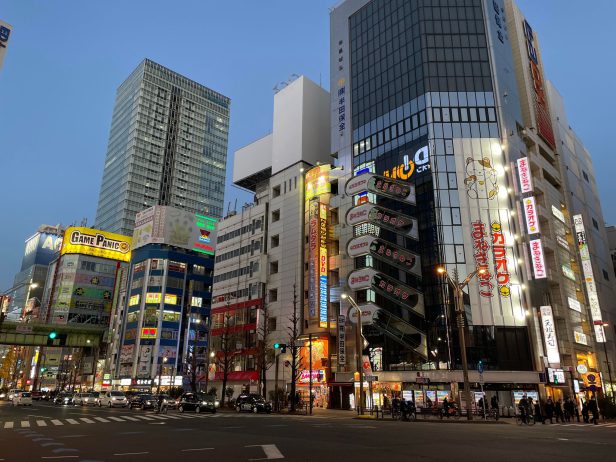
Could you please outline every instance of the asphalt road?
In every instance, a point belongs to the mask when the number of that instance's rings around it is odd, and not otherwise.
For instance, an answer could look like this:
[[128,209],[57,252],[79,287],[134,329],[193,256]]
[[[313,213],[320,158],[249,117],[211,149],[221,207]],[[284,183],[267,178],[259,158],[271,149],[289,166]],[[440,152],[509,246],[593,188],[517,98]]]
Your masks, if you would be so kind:
[[172,461],[248,461],[276,459],[290,461],[402,461],[415,460],[438,461],[558,461],[581,460],[608,461],[616,460],[616,425],[537,425],[523,428],[513,424],[480,424],[373,421],[352,419],[350,413],[331,413],[313,416],[289,416],[224,413],[210,414],[180,414],[174,411],[162,416],[138,410],[52,406],[46,403],[35,404],[31,407],[14,408],[8,403],[0,403],[0,461],[13,462],[50,461],[124,461],[131,462]]

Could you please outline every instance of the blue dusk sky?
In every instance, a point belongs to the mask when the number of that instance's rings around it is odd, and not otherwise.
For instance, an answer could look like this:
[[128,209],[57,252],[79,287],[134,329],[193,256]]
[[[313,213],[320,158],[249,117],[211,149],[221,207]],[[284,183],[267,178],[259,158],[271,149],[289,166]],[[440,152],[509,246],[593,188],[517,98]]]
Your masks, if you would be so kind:
[[[14,27],[0,78],[0,208],[2,223],[0,230],[0,291],[10,287],[20,266],[26,238],[33,234],[40,224],[78,224],[84,217],[93,225],[116,89],[145,56],[232,98],[225,208],[237,199],[238,206],[251,200],[251,196],[231,186],[232,152],[271,131],[273,87],[293,74],[303,74],[328,88],[329,9],[334,0],[180,0],[82,1],[2,0],[0,18]],[[593,155],[606,223],[616,223],[616,181],[612,180],[614,148],[607,135],[614,130],[616,61],[613,57],[615,41],[611,22],[616,15],[616,2],[609,0],[582,2],[574,0],[519,0],[520,7],[539,35],[546,74],[565,98],[571,124]]]

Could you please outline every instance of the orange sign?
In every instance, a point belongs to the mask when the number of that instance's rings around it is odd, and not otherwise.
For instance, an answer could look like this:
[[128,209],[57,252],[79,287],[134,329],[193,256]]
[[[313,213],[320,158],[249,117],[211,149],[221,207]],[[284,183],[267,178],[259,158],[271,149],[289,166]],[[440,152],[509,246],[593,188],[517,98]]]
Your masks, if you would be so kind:
[[600,376],[598,372],[586,372],[588,373],[581,374],[584,384],[585,387],[589,387],[594,386],[597,388],[601,388],[602,385]]

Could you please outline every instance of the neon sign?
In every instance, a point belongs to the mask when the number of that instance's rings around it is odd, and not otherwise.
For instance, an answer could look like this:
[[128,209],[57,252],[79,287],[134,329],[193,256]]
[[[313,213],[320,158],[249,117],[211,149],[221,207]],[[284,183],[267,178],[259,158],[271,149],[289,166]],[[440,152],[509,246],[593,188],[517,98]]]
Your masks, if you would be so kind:
[[324,204],[319,204],[319,327],[327,327],[328,321],[328,291],[327,287],[328,283],[328,263],[327,240],[327,206]]

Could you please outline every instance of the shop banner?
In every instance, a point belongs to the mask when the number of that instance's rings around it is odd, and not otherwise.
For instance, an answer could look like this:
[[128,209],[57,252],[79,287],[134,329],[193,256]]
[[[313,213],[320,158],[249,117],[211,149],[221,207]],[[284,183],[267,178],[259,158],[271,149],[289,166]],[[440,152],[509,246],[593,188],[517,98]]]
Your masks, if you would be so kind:
[[548,362],[549,364],[560,364],[560,356],[558,347],[554,321],[553,317],[552,308],[551,306],[541,306],[540,309],[541,319]]
[[542,279],[547,278],[547,271],[545,265],[544,255],[542,246],[541,239],[537,239],[529,241],[531,259],[533,267],[534,277],[536,279]]
[[338,365],[346,365],[346,331],[345,333],[346,325],[346,317],[343,315],[338,315],[338,322],[337,326],[338,328]]
[[533,190],[532,177],[529,163],[527,157],[523,157],[517,160],[518,174],[520,185],[520,191],[522,194],[530,192]]
[[539,222],[535,198],[531,196],[523,199],[523,205],[525,217],[526,227],[527,231],[529,235],[536,234],[540,233]]

